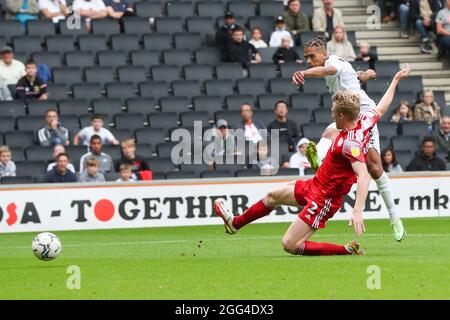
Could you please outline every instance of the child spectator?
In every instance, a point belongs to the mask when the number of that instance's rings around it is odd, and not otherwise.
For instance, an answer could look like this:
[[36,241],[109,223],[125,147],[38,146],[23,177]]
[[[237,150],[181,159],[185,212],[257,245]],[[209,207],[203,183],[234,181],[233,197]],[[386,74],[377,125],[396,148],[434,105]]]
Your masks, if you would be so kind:
[[148,165],[144,158],[136,154],[136,145],[134,139],[126,139],[121,143],[122,153],[122,157],[116,161],[115,166],[115,171],[118,172],[120,171],[120,166],[125,163],[132,166],[132,173],[136,173],[140,171],[150,170]]
[[105,178],[103,174],[99,172],[99,162],[97,159],[93,158],[89,158],[86,163],[86,169],[83,173],[82,172],[78,178],[79,183],[80,182],[105,182]]
[[269,156],[269,149],[266,141],[260,141],[257,146],[257,159],[251,163],[251,167],[255,169],[259,169],[261,175],[275,175],[279,168],[279,162],[273,157]]
[[75,135],[74,140],[74,145],[79,145],[80,143],[87,146],[90,144],[90,140],[93,135],[98,135],[102,140],[102,144],[110,144],[117,145],[120,143],[109,130],[104,128],[104,123],[102,115],[93,115],[91,118],[91,126],[83,128],[79,133]]
[[395,154],[393,150],[394,149],[388,148],[384,150],[383,151],[381,155],[381,156],[383,168],[385,172],[394,173],[399,173],[403,172],[403,170],[401,166],[396,159],[396,158]]
[[411,107],[407,101],[401,101],[391,119],[391,121],[397,124],[401,124],[404,122],[413,121],[414,119],[413,112]]
[[281,45],[283,37],[288,37],[291,39],[290,44],[291,48],[294,44],[292,37],[290,33],[286,28],[286,25],[283,17],[279,15],[276,19],[275,24],[275,30],[271,35],[269,43],[270,48],[271,47],[278,47]]
[[11,160],[12,156],[12,152],[8,146],[4,145],[5,146],[0,146],[0,178],[7,177],[12,177],[16,176],[16,167],[15,163]]
[[37,99],[38,100],[48,100],[47,85],[37,74],[37,66],[35,62],[30,59],[25,65],[25,69],[26,75],[19,80],[16,85],[16,94],[18,99],[26,101],[27,100]]
[[304,177],[305,173],[305,169],[311,167],[306,156],[307,143],[311,142],[307,138],[303,138],[298,141],[296,148],[297,152],[290,157],[289,164],[289,168],[298,168],[299,170],[299,175]]
[[358,54],[355,59],[356,61],[361,60],[367,62],[370,69],[375,70],[375,63],[378,59],[377,54],[374,53],[370,51],[370,45],[366,42],[360,42],[359,45],[359,50]]
[[250,41],[248,42],[251,44],[257,49],[261,48],[265,48],[268,46],[266,42],[263,40],[262,39],[262,30],[258,27],[256,27],[252,29],[251,36],[252,37]]
[[131,182],[135,181],[132,177],[133,173],[132,170],[132,166],[128,164],[121,164],[120,167],[120,178],[115,181],[118,182]]
[[288,62],[294,62],[300,64],[303,62],[300,58],[300,56],[299,55],[291,45],[292,44],[292,40],[290,36],[286,36],[282,38],[282,40],[281,45],[274,54],[272,58],[275,64],[280,64]]

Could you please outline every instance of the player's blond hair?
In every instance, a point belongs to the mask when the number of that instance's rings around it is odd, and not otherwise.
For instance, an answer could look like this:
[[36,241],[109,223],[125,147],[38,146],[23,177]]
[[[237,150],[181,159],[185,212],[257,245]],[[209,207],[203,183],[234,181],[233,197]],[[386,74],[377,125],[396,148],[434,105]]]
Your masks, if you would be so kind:
[[130,138],[131,139],[127,139],[123,141],[122,140],[121,146],[124,147],[135,147],[135,140]]
[[5,145],[1,145],[3,146],[0,146],[0,155],[2,155],[4,153],[11,153],[11,151],[9,147],[10,146]]
[[352,121],[357,119],[360,112],[360,98],[359,94],[353,92],[347,91],[338,91],[333,96],[333,108],[336,114],[343,113],[347,120]]

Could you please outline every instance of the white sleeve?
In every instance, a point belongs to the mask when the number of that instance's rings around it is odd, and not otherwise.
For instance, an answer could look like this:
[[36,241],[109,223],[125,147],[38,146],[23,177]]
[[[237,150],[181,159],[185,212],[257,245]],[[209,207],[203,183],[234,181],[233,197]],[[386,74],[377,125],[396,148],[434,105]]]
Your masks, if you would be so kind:
[[110,143],[115,140],[116,140],[116,139],[110,130],[106,129],[105,128],[106,138],[108,141]]
[[330,65],[336,68],[337,70],[337,71],[336,75],[340,75],[343,69],[344,65],[344,61],[338,57],[333,55],[327,59],[325,64],[326,66]]
[[48,0],[39,0],[38,5],[40,10],[47,9],[49,8],[49,5]]
[[72,9],[74,12],[80,10],[81,8],[81,1],[79,0],[75,0],[72,5]]
[[101,0],[97,0],[96,2],[96,6],[99,11],[101,10],[105,10],[106,8],[106,7],[103,1]]

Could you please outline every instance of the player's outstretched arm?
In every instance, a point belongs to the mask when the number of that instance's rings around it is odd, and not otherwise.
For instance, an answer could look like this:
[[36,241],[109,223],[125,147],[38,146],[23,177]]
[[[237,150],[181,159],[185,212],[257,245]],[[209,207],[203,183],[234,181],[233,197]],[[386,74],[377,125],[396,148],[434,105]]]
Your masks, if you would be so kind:
[[406,64],[404,68],[397,73],[394,78],[386,92],[382,98],[379,102],[375,109],[381,118],[387,111],[389,107],[392,102],[395,92],[397,86],[400,81],[408,77],[410,72],[411,68],[409,64]]
[[358,78],[361,84],[367,82],[367,81],[376,79],[376,73],[374,70],[370,69],[366,70],[368,71],[359,71],[357,72]]
[[298,71],[294,73],[292,80],[295,85],[303,85],[305,82],[305,78],[322,78],[329,75],[333,75],[337,73],[337,68],[331,65],[327,66],[314,67],[303,71]]
[[355,231],[356,235],[361,236],[365,231],[364,221],[362,215],[362,213],[368,193],[368,189],[370,180],[370,176],[367,170],[367,167],[365,163],[358,161],[352,162],[352,167],[354,171],[358,177],[355,203],[352,215],[349,222],[349,226],[354,226]]

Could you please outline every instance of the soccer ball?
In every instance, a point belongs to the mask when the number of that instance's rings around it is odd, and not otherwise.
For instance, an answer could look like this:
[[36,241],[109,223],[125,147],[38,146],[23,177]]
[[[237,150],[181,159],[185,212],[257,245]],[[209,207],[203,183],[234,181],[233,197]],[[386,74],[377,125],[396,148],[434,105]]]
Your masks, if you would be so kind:
[[60,255],[62,248],[61,242],[55,234],[47,232],[45,232],[37,235],[34,239],[32,243],[32,249],[35,256],[39,259],[44,261],[48,261],[56,259]]

